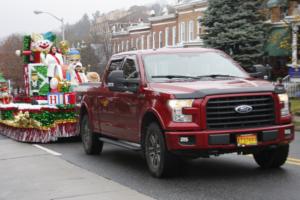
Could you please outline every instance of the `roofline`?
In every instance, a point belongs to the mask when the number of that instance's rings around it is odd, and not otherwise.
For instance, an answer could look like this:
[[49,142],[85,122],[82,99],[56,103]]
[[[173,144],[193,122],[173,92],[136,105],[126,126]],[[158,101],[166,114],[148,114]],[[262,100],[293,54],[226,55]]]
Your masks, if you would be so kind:
[[113,32],[112,35],[113,37],[120,36],[125,36],[129,35],[129,32],[127,31],[121,31],[119,32]]
[[175,19],[177,16],[177,14],[173,13],[171,14],[165,15],[152,17],[148,18],[150,22],[159,22],[170,19]]
[[191,8],[195,6],[200,6],[207,5],[208,1],[209,0],[198,0],[188,3],[186,3],[178,4],[174,6],[176,11],[181,10],[188,9],[186,8]]
[[140,25],[142,24],[136,26],[132,26],[130,27],[129,25],[128,29],[128,32],[138,31],[142,30],[149,29],[151,28],[151,24],[149,23],[143,23],[145,24]]

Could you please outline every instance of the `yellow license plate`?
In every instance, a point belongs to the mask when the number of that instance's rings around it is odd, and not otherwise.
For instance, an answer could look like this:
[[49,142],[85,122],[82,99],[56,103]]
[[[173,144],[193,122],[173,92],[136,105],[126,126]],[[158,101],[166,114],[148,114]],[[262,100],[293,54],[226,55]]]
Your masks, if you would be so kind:
[[257,135],[255,134],[245,134],[243,135],[238,135],[237,138],[237,145],[240,146],[250,146],[257,145]]

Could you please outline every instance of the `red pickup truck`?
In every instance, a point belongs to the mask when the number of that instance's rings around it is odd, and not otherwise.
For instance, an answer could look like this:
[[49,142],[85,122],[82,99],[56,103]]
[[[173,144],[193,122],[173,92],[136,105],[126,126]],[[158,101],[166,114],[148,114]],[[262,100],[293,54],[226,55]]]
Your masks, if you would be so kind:
[[76,90],[80,101],[80,131],[85,152],[89,154],[101,153],[104,142],[143,152],[150,172],[156,177],[161,177],[175,172],[182,157],[207,157],[226,153],[253,154],[255,160],[261,168],[276,168],[284,164],[288,156],[289,144],[294,138],[294,128],[289,108],[289,100],[282,85],[274,85],[266,81],[252,78],[234,61],[226,54],[218,50],[197,48],[185,49],[166,49],[134,51],[122,53],[112,56],[102,77],[102,82],[83,85]]

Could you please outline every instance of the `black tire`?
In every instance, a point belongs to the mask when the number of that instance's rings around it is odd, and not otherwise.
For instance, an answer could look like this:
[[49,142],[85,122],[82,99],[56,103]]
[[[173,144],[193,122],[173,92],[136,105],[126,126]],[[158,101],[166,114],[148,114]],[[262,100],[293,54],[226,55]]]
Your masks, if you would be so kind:
[[270,149],[265,149],[261,151],[254,154],[254,158],[256,162],[261,168],[266,169],[274,168],[278,168],[283,165],[286,161],[288,157],[289,151],[289,145],[284,145],[280,146],[276,147],[278,148]]
[[157,123],[150,123],[146,128],[144,147],[145,156],[149,171],[154,177],[160,178],[162,177],[175,175],[176,172],[178,172],[179,164],[179,159],[174,155],[170,153],[167,149],[164,137],[163,132],[160,127]]
[[103,142],[101,142],[98,138],[96,134],[91,131],[89,121],[88,116],[86,113],[82,118],[80,124],[80,133],[84,149],[86,154],[91,155],[95,154],[99,154],[102,152],[103,146]]

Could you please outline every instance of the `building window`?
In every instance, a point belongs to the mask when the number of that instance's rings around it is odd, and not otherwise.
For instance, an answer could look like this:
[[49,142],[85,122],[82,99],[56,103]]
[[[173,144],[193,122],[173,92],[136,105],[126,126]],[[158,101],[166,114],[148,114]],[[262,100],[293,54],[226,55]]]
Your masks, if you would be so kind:
[[141,38],[141,48],[143,51],[144,47],[144,35],[142,35]]
[[284,19],[287,15],[288,17],[288,7],[286,6],[281,6],[280,9],[280,19]]
[[169,46],[169,27],[166,27],[165,30],[165,46]]
[[185,22],[181,22],[180,27],[180,42],[184,42],[185,40]]
[[151,34],[147,35],[147,49],[148,49],[152,48],[150,46],[150,41],[151,35],[149,35]]
[[129,40],[127,40],[126,43],[126,51],[129,51]]
[[194,39],[194,21],[190,20],[192,21],[189,21],[189,41],[195,40]]
[[159,48],[162,48],[163,44],[162,43],[162,31],[160,31],[159,34]]
[[202,18],[200,15],[197,20],[197,39],[200,39],[200,36],[202,32]]
[[121,50],[123,53],[124,49],[124,41],[122,41],[121,44]]
[[136,38],[136,48],[138,51],[139,47],[139,38]]
[[131,39],[131,47],[130,45],[131,50],[132,50],[134,46],[134,41],[132,37]]
[[156,32],[153,32],[152,39],[152,48],[155,49],[156,37],[155,39],[156,35]]
[[117,51],[119,54],[120,50],[120,45],[118,43],[117,47]]
[[175,46],[176,44],[176,26],[173,26],[172,31],[172,45]]
[[116,53],[116,43],[114,41],[113,46],[113,53]]

